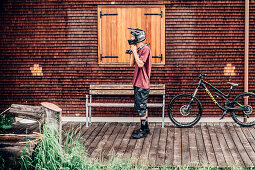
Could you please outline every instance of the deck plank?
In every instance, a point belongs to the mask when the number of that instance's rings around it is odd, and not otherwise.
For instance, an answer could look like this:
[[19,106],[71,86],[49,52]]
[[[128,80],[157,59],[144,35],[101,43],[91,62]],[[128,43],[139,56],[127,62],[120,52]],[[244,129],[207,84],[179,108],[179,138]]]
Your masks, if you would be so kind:
[[132,153],[131,152],[132,156],[131,154],[131,160],[135,163],[139,163],[140,154],[141,154],[145,138],[139,138],[141,139],[137,139],[135,146]]
[[199,160],[199,164],[203,166],[204,165],[208,165],[209,163],[208,158],[205,147],[204,140],[202,135],[202,131],[201,124],[199,124],[194,127],[195,131],[195,133],[197,145]]
[[92,134],[90,140],[87,140],[87,142],[85,146],[87,146],[88,153],[89,157],[96,148],[98,144],[103,137],[110,126],[110,123],[106,123],[103,127],[103,128],[98,127],[98,128],[95,129]]
[[239,125],[235,124],[232,126],[235,128],[237,135],[238,135],[241,142],[246,151],[246,152],[253,164],[254,167],[255,165],[255,155],[254,151],[251,146],[242,130],[241,129]]
[[97,135],[100,131],[105,125],[105,123],[103,124],[101,124],[97,126],[91,126],[89,130],[87,130],[84,134],[83,132],[82,137],[84,140],[83,144],[88,151],[90,145],[96,137]]
[[128,146],[129,141],[131,137],[132,133],[135,128],[135,124],[131,124],[128,128],[124,137],[123,138],[122,143],[121,141],[120,148],[118,150],[118,155],[119,157],[123,157],[125,153],[126,149]]
[[[133,130],[130,134],[130,138],[126,149],[124,155],[125,158],[131,158],[133,150],[134,150],[137,140],[138,139],[134,139],[131,137]],[[135,129],[139,129],[140,127],[140,123],[136,123],[135,126],[134,130]]]
[[[114,123],[110,123],[109,126],[105,132],[101,139],[97,144],[96,148],[92,151],[92,148],[91,150],[91,154],[90,152],[88,153],[92,155],[90,156],[93,158],[98,158],[102,159],[103,157],[102,158],[103,152],[102,153],[103,149],[112,133],[114,131],[115,127],[117,124],[115,121]],[[94,140],[93,143],[95,142],[96,143]],[[99,137],[98,139],[100,139]]]
[[140,138],[142,139],[138,139],[137,138],[136,143],[131,156],[131,160],[135,163],[136,163],[140,162],[138,161],[141,153],[142,151],[143,146],[145,138]]
[[173,125],[172,127],[168,127],[167,130],[167,135],[166,148],[166,152],[165,165],[169,166],[173,166],[172,165],[174,158],[174,140],[175,128],[173,128]]
[[244,164],[244,163],[239,152],[236,147],[235,142],[232,137],[226,123],[220,123],[220,127],[221,126],[224,137],[227,142],[227,144],[229,148],[231,154],[235,162],[235,165],[242,166],[243,168]]
[[253,165],[253,164],[246,152],[246,151],[237,134],[233,125],[233,123],[227,123],[228,126],[227,126],[229,129],[229,131],[233,139],[234,142],[235,140],[235,144],[239,153],[240,153],[242,159],[246,167],[252,167]]
[[180,156],[182,156],[181,153],[182,153],[181,148],[181,128],[176,128],[175,126],[174,142],[174,156],[173,165],[176,166],[180,166],[181,164],[182,157]]
[[188,128],[184,128],[180,129],[182,130],[182,137],[181,142],[182,146],[181,144],[182,149],[181,147],[182,153],[182,166],[187,166],[190,162],[190,157],[189,142],[189,136],[188,131],[189,133],[188,129],[189,130]]
[[255,151],[255,134],[252,133],[255,133],[255,129],[253,127],[245,128],[247,127],[242,127],[242,129],[247,138],[247,140],[248,140],[250,144],[253,149],[254,153]]
[[[80,122],[72,122],[68,124],[66,124],[63,126],[62,127],[62,137],[63,135],[62,141],[65,142],[66,140],[67,135],[72,135],[70,134],[74,131],[72,130],[75,129],[80,125]],[[73,134],[74,136],[77,134]]]
[[222,152],[224,156],[227,166],[229,166],[229,167],[234,165],[235,163],[235,162],[232,156],[229,148],[227,144],[227,142],[228,142],[230,141],[226,141],[221,128],[219,123],[214,123],[214,126],[217,137],[219,141],[220,146],[222,150]]
[[149,161],[149,165],[151,166],[155,166],[156,164],[157,154],[158,150],[159,140],[161,128],[156,125],[154,130],[152,139],[151,144],[150,150],[149,153],[149,158],[148,156]]
[[123,123],[117,123],[116,126],[115,126],[113,131],[106,143],[102,150],[102,156],[104,160],[108,160],[109,157],[108,156],[112,146],[123,125]]
[[149,164],[149,160],[148,159],[151,146],[153,136],[155,128],[155,123],[150,123],[150,135],[147,136],[144,140],[144,142],[142,150],[140,156],[140,162],[145,165],[148,165]]
[[206,125],[206,123],[201,123],[202,134],[203,136],[205,147],[208,158],[209,165],[214,166],[218,166],[217,161],[216,159],[214,150],[212,144],[208,129]]
[[[192,167],[196,166],[200,165],[199,164],[198,147],[196,141],[195,129],[194,127],[192,128],[187,129],[190,131],[188,132],[189,138],[189,145],[190,159],[190,163],[187,165]],[[201,145],[201,143],[198,144]]]
[[79,129],[80,130],[76,133],[81,137],[89,130],[89,127],[86,127],[86,124],[85,123],[81,123]]
[[161,132],[159,142],[158,151],[157,155],[156,166],[160,166],[164,165],[166,154],[166,147],[167,133],[167,129],[165,128],[161,128]]
[[125,135],[130,125],[130,123],[123,123],[123,125],[117,137],[116,138],[116,139],[113,144],[111,149],[110,150],[109,154],[108,152],[108,157],[112,156],[116,156],[120,148],[120,146]]
[[99,128],[103,126],[103,125],[100,126],[99,124],[99,127],[95,126],[90,126],[88,130],[87,128],[86,131],[82,131],[81,133],[81,137],[83,140],[83,144],[87,149],[87,147],[91,142],[88,141],[90,140],[94,140],[94,138],[92,139],[90,139],[94,136],[92,135],[91,135],[96,128]]
[[251,127],[250,126],[249,130],[254,139],[255,139],[255,126]]
[[209,123],[205,124],[207,125],[209,132],[209,136],[210,134],[211,141],[215,154],[216,159],[219,167],[223,167],[227,166],[227,164],[225,160],[224,156],[222,152],[222,149],[221,148],[216,134],[215,131],[213,123]]

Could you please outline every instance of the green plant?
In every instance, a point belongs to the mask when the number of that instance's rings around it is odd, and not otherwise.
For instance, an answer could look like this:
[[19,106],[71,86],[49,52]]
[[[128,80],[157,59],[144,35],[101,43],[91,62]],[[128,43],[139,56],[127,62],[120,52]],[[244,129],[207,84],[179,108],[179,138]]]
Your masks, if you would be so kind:
[[[20,167],[19,160],[17,158],[7,159],[5,159],[8,157],[8,155],[2,155],[0,151],[0,170],[12,170],[21,169]],[[6,156],[7,156],[7,157],[4,157]]]
[[87,169],[88,165],[86,157],[86,152],[84,147],[80,143],[78,137],[74,137],[74,133],[68,133],[65,141],[63,147],[59,142],[59,133],[52,128],[51,129],[46,123],[43,128],[43,138],[40,143],[38,143],[36,147],[32,153],[27,148],[22,151],[20,161],[22,169],[28,170],[33,169],[49,169],[53,170],[64,169]]
[[5,169],[5,160],[2,156],[1,154],[0,156],[0,169]]
[[15,117],[11,115],[5,114],[4,114],[0,116],[0,133],[2,133],[5,129],[9,129],[12,128],[12,125],[15,120]]
[[33,165],[32,164],[33,161],[31,155],[30,149],[27,148],[29,147],[25,147],[21,152],[20,161],[19,159],[20,165],[22,170],[27,170],[32,169]]
[[62,166],[65,169],[87,169],[89,166],[88,158],[87,153],[84,146],[82,145],[81,144],[80,132],[79,134],[76,133],[80,130],[78,129],[74,130],[71,128],[70,127],[70,131],[66,133],[66,138],[63,145],[64,155]]

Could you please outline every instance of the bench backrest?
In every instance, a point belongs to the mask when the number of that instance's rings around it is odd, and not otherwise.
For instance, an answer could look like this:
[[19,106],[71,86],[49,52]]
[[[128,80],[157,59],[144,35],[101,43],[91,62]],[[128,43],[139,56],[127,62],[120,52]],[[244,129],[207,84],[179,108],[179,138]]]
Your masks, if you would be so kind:
[[[132,85],[122,84],[113,84],[115,85],[107,84],[103,84],[99,85],[90,85],[90,92],[88,92],[92,95],[134,95],[134,90]],[[164,95],[165,93],[165,85],[163,84],[156,84],[158,85],[153,84],[151,85],[150,86],[150,95]]]

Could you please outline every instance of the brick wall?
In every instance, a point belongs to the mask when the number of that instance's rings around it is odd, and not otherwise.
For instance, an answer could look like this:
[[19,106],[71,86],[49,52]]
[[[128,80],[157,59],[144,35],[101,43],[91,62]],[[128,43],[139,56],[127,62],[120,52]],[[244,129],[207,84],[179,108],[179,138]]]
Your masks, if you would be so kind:
[[[228,87],[225,82],[230,81],[240,84],[234,91],[233,96],[243,91],[244,67],[244,1],[239,0],[191,1],[180,0],[172,1],[148,0],[140,1],[130,0],[126,1],[118,0],[112,2],[99,0],[89,1],[59,1],[55,0],[40,2],[34,0],[20,1],[2,1],[0,16],[1,27],[0,34],[1,39],[0,46],[1,51],[0,84],[1,91],[0,104],[0,110],[4,110],[14,103],[37,105],[44,101],[52,102],[60,106],[66,116],[81,116],[85,114],[85,96],[88,92],[89,84],[113,84],[117,83],[122,84],[131,83],[134,68],[126,67],[119,68],[109,67],[98,67],[97,54],[98,43],[97,24],[97,4],[166,4],[166,67],[153,68],[151,80],[153,84],[166,84],[166,100],[168,104],[173,96],[181,92],[193,92],[195,85],[194,79],[202,72],[208,74],[207,80],[227,94]],[[254,70],[255,36],[254,18],[255,14],[255,1],[251,0],[250,5],[250,78],[249,91],[254,91],[255,85],[253,81],[255,74]],[[93,108],[94,116],[137,116],[136,112],[130,108],[123,109],[117,108]],[[198,95],[204,107],[204,116],[219,116],[221,113],[202,89]],[[235,68],[235,76],[224,76],[224,68],[230,64]],[[118,102],[119,98],[105,97],[107,98],[97,97],[96,101],[105,100]],[[150,114],[158,117],[161,113],[160,109],[153,109]],[[132,102],[132,97],[123,97],[122,101]],[[149,99],[152,101],[160,101],[160,97]]]

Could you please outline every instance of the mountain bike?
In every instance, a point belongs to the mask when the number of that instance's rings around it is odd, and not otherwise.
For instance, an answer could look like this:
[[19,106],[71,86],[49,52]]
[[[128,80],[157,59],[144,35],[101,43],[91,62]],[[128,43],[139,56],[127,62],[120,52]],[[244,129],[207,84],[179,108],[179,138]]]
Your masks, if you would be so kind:
[[[223,113],[220,119],[223,119],[226,114],[230,112],[234,121],[238,124],[247,127],[255,125],[255,114],[253,114],[253,106],[255,106],[255,94],[250,92],[246,92],[239,94],[231,101],[229,100],[230,94],[234,86],[235,87],[239,85],[229,82],[226,83],[230,86],[227,96],[222,92],[212,85],[204,80],[206,74],[200,74],[198,78],[199,82],[193,94],[186,93],[182,93],[175,96],[171,101],[168,106],[168,114],[170,119],[176,126],[181,127],[191,127],[198,123],[202,115],[203,110],[202,105],[200,101],[196,96],[197,93],[200,87],[204,88],[207,93],[211,98],[214,103],[221,109]],[[215,95],[213,96],[207,86],[214,89]],[[223,99],[224,104],[219,104],[217,100],[215,100],[219,98]]]

